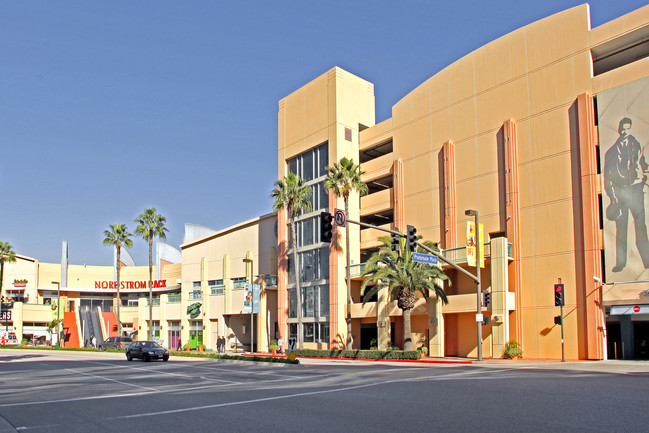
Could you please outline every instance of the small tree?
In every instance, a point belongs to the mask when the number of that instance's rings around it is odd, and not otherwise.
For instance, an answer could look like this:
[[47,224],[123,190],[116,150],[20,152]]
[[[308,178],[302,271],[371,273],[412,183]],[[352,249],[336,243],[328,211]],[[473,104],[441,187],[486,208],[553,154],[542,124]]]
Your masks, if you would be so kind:
[[135,221],[138,225],[134,233],[141,236],[144,240],[148,241],[149,253],[149,302],[148,339],[152,340],[152,290],[153,284],[152,269],[153,265],[152,252],[153,238],[166,239],[166,233],[169,230],[165,227],[166,217],[156,213],[156,208],[151,208],[149,209],[145,209],[143,213],[139,215]]
[[0,242],[0,296],[4,296],[3,293],[3,287],[4,267],[5,263],[11,263],[16,262],[15,253],[12,246],[7,242]]
[[296,214],[303,212],[307,212],[311,210],[311,188],[305,184],[305,180],[293,173],[289,172],[283,180],[278,180],[274,183],[275,188],[271,193],[271,197],[275,199],[273,206],[274,210],[277,211],[282,209],[286,210],[291,229],[291,239],[296,287],[296,295],[298,326],[298,348],[303,349],[302,326],[301,291],[299,266],[298,262],[295,223]]
[[[426,300],[432,292],[445,303],[449,302],[445,291],[438,281],[451,282],[440,267],[428,264],[419,263],[412,261],[412,253],[407,249],[405,240],[400,238],[401,255],[391,249],[390,237],[381,237],[381,241],[385,245],[369,259],[361,276],[366,277],[361,286],[361,295],[365,295],[363,303],[372,296],[377,295],[382,287],[380,283],[387,284],[389,299],[396,299],[398,307],[402,310],[403,318],[403,330],[404,350],[409,351],[414,349],[411,339],[411,311],[414,307],[418,291]],[[437,249],[436,245],[426,241],[427,246]]]
[[[345,157],[338,162],[327,167],[328,174],[325,180],[325,187],[330,190],[338,197],[342,197],[344,201],[345,213],[349,219],[349,199],[351,192],[355,191],[362,195],[366,194],[368,190],[366,185],[362,180],[363,173],[358,165],[354,164],[353,159],[349,159]],[[347,296],[347,315],[346,319],[347,327],[347,340],[346,345],[347,349],[352,349],[351,298],[351,284],[350,269],[351,265],[350,244],[350,227],[347,223],[345,228],[346,240],[346,274]]]
[[133,244],[130,238],[133,235],[128,232],[126,225],[122,225],[118,223],[114,225],[110,225],[110,230],[104,231],[105,238],[103,242],[106,245],[110,245],[116,247],[116,258],[117,288],[117,303],[116,316],[119,335],[122,335],[122,326],[120,318],[120,314],[121,298],[120,293],[121,271],[121,250],[122,246],[131,248]]

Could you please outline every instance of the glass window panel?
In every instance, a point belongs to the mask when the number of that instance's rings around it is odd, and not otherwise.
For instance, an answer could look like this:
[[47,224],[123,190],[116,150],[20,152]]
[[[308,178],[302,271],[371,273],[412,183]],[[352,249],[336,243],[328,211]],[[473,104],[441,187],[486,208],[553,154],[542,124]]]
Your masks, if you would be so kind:
[[329,279],[329,247],[325,247],[318,250],[320,255],[319,264],[319,279]]
[[315,317],[315,306],[314,287],[307,287],[305,291],[306,292],[305,297],[305,312],[304,317]]
[[327,323],[320,323],[320,333],[319,338],[320,336],[320,342],[328,343],[329,339],[329,324]]
[[319,170],[318,177],[325,176],[327,175],[326,167],[328,164],[328,143],[324,143],[323,145],[319,146],[318,151],[318,160],[319,158],[318,164]]
[[322,182],[318,184],[318,209],[322,209],[327,210],[328,208],[328,191],[325,187],[325,186],[324,182]]
[[295,283],[295,277],[293,267],[293,257],[292,252],[287,258],[287,271],[289,279],[289,284]]
[[300,254],[302,261],[302,266],[303,266],[301,270],[302,274],[302,281],[314,281],[314,274],[313,251],[307,251]]
[[298,157],[292,158],[294,159],[289,160],[288,165],[289,172],[296,174],[298,174],[297,171],[297,163]]
[[323,285],[319,287],[319,302],[318,311],[319,317],[329,317],[329,285]]
[[289,290],[289,317],[292,318],[296,318],[297,316],[297,309],[296,290],[297,289],[293,288]]
[[313,234],[314,218],[310,218],[303,221],[302,234],[303,240],[301,243],[302,246],[312,245],[314,242],[313,238],[314,238]]
[[302,177],[307,181],[310,181],[314,179],[313,171],[314,167],[313,159],[314,157],[314,152],[310,151],[302,155],[302,163],[303,173]]
[[295,338],[297,337],[297,324],[290,324],[289,327],[289,331],[290,337]]
[[314,323],[305,323],[303,324],[304,334],[304,342],[314,342]]

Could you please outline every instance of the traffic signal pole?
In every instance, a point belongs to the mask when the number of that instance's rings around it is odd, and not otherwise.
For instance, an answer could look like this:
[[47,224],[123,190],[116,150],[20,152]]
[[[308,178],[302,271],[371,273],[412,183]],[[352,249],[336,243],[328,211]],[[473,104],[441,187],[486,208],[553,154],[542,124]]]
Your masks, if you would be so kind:
[[[415,244],[431,254],[435,255],[442,261],[450,266],[454,269],[463,274],[478,284],[480,282],[479,277],[470,273],[466,270],[448,260],[447,258],[438,252],[417,241]],[[406,237],[406,235],[397,231],[392,230],[370,224],[364,223],[357,221],[349,220],[348,218],[347,223],[350,223],[358,225],[362,227],[372,228],[381,231],[392,234],[397,235],[401,237]]]

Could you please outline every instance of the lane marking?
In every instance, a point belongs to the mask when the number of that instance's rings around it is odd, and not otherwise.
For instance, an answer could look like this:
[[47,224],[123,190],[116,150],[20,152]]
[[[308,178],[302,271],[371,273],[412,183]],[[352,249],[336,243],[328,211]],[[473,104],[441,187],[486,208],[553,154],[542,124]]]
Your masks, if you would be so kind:
[[101,376],[83,372],[78,370],[70,369],[65,369],[67,370],[75,373],[92,377],[109,381],[115,382],[121,384],[135,387],[145,389],[152,391],[159,391],[158,389],[154,388],[147,387],[130,383],[124,382],[114,379],[108,378]]

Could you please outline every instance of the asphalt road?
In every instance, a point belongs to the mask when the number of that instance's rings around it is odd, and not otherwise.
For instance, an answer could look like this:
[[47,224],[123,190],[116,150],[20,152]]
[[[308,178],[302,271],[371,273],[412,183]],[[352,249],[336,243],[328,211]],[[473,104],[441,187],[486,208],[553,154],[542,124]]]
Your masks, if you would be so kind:
[[642,372],[622,374],[545,368],[541,365],[517,368],[495,365],[402,365],[347,362],[324,362],[302,365],[294,365],[174,358],[167,362],[127,362],[123,355],[113,353],[43,352],[0,349],[0,432],[130,432],[249,432],[253,431],[302,432],[472,431],[527,432],[649,432],[649,374]]

